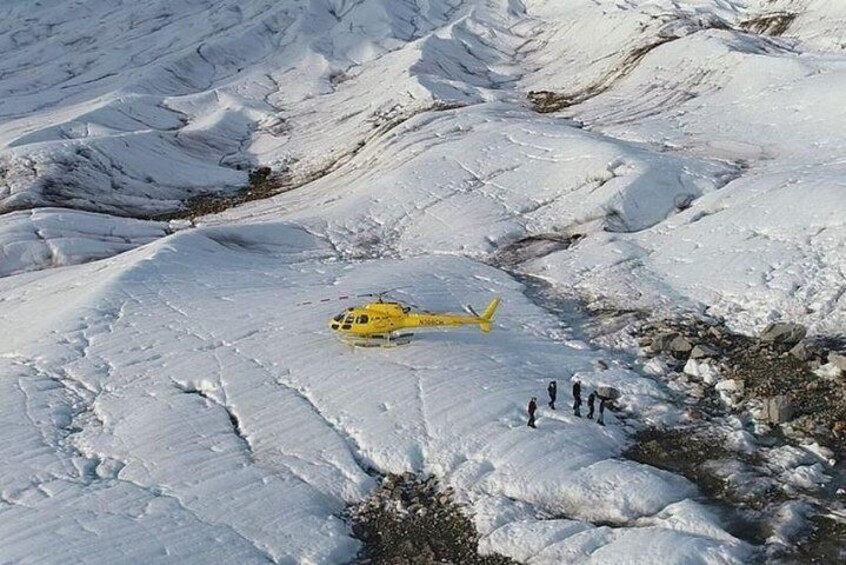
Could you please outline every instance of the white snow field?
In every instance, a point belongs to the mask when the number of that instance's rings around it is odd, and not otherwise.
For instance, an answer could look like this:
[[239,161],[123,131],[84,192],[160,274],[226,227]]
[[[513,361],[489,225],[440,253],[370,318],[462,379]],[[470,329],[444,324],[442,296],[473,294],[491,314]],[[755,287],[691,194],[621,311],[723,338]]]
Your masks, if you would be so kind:
[[[344,507],[368,497],[380,472],[436,473],[467,504],[482,537],[480,548],[528,563],[744,563],[756,554],[685,478],[622,458],[631,441],[629,420],[672,425],[684,417],[667,388],[630,367],[624,356],[583,342],[578,331],[530,301],[505,267],[542,277],[564,294],[670,314],[691,310],[721,315],[735,328],[751,333],[779,317],[804,323],[816,334],[843,333],[846,319],[846,3],[836,0],[185,0],[128,2],[120,0],[7,0],[0,5],[0,418],[0,562],[211,562],[342,563],[354,558],[360,546],[341,517]],[[437,311],[504,298],[491,335],[472,329],[420,332],[410,345],[389,350],[348,348],[335,339],[325,322],[349,302],[300,303],[396,287],[396,296]],[[188,223],[155,221],[197,195],[236,193],[256,166],[268,166],[296,189]],[[605,427],[545,407],[545,384],[558,378],[561,407],[566,408],[573,374],[587,387],[610,384],[622,390],[622,412]],[[532,395],[542,400],[538,430],[525,427],[525,405]],[[526,96],[556,104],[540,114]],[[785,475],[805,463],[797,456]]]
[[[485,547],[520,556],[530,544],[538,553],[533,562],[608,561],[615,554],[636,560],[739,562],[750,549],[720,529],[717,519],[692,499],[697,489],[682,477],[618,458],[628,439],[612,417],[605,428],[562,411],[543,410],[537,431],[525,427],[524,401],[542,390],[549,378],[577,374],[587,386],[610,383],[624,392],[627,409],[660,419],[673,416],[660,385],[620,366],[604,371],[592,368],[602,353],[566,339],[568,330],[521,295],[519,285],[497,270],[457,256],[430,256],[404,260],[338,261],[325,243],[293,225],[276,223],[258,227],[210,228],[180,233],[109,260],[0,280],[4,326],[17,329],[4,334],[2,501],[0,528],[5,558],[12,561],[172,559],[301,562],[338,562],[350,558],[358,547],[336,515],[374,485],[367,471],[437,473],[484,513]],[[474,330],[420,334],[412,345],[392,350],[354,350],[332,338],[326,321],[340,306],[295,307],[299,300],[385,285],[413,285],[404,295],[433,308],[452,308],[463,300],[479,305],[495,294],[507,303],[490,336]],[[536,520],[536,512],[568,518]]]
[[6,276],[20,272],[76,264],[109,257],[155,240],[172,231],[166,222],[149,222],[69,209],[40,208],[27,211],[7,213],[0,224],[0,241],[4,242],[0,250],[0,276]]

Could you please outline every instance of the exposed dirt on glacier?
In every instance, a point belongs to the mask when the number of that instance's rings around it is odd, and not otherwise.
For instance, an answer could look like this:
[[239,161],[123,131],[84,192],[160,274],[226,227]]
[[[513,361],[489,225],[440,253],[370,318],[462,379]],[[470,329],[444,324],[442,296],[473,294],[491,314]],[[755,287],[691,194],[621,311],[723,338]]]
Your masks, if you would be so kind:
[[350,508],[347,517],[355,535],[364,544],[354,563],[425,565],[436,563],[458,563],[474,565],[508,565],[516,562],[500,555],[478,555],[479,535],[463,507],[456,503],[449,488],[443,488],[435,477],[422,478],[410,473],[399,475],[388,475],[366,501]]

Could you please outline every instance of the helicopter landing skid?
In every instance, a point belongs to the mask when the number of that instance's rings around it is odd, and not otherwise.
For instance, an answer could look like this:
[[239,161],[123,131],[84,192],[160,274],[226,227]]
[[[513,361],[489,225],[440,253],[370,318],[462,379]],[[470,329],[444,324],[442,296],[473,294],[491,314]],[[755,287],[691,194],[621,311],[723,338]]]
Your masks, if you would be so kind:
[[348,336],[343,339],[348,344],[355,347],[381,347],[386,348],[410,344],[413,333],[391,333],[387,334],[377,334],[366,336]]

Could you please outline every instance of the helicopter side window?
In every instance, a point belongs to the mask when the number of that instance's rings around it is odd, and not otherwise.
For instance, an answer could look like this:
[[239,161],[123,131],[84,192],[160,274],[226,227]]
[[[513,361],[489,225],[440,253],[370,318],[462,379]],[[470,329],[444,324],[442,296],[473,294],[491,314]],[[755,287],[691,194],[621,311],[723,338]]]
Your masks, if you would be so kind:
[[357,325],[358,324],[364,324],[368,323],[368,316],[366,315],[360,315],[356,320]]

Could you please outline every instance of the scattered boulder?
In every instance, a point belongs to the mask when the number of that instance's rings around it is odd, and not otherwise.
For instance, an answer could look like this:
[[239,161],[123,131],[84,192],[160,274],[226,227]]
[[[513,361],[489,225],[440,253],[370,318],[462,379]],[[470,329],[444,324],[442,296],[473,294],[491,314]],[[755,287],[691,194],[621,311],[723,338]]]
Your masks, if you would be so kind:
[[677,337],[679,337],[679,334],[675,332],[664,332],[653,337],[650,347],[650,351],[657,353],[668,350],[671,342]]
[[829,352],[828,357],[828,363],[832,364],[842,371],[842,372],[846,372],[846,355],[836,352]]
[[729,407],[733,407],[742,401],[742,397],[746,386],[742,380],[734,379],[727,379],[719,382],[714,387],[718,392],[723,402]]
[[829,363],[822,365],[814,371],[814,374],[821,377],[831,379],[835,379],[840,376],[844,372],[834,363],[829,361]]
[[690,358],[685,365],[683,371],[687,375],[701,379],[705,384],[712,385],[716,383],[719,379],[720,374],[717,368],[705,361],[698,361]]
[[686,411],[686,416],[692,420],[701,420],[705,417],[704,413],[700,410],[695,408],[688,408]]
[[620,391],[613,387],[605,385],[601,385],[596,388],[596,393],[598,397],[603,398],[607,400],[614,400],[620,397]]
[[682,336],[676,335],[669,343],[669,349],[671,353],[679,355],[683,355],[688,354],[692,351],[693,347],[689,340]]
[[691,349],[690,358],[695,359],[712,358],[717,356],[718,352],[712,348],[706,345],[702,344],[698,344]]
[[659,358],[656,357],[651,359],[643,365],[642,369],[644,373],[654,376],[661,376],[667,374],[668,370],[669,370],[665,363]]
[[709,334],[714,338],[718,340],[722,340],[724,336],[723,334],[723,330],[721,330],[719,326],[712,326],[708,328],[708,334]]
[[760,335],[760,340],[765,343],[784,346],[792,346],[798,343],[805,338],[807,331],[803,325],[789,322],[776,322],[768,325]]
[[702,385],[695,383],[691,385],[687,390],[687,394],[693,399],[698,401],[705,397],[705,390]]
[[772,424],[780,424],[788,422],[793,418],[794,412],[793,404],[783,395],[771,397],[764,400],[763,409],[760,416],[763,421]]
[[745,386],[743,381],[738,379],[727,379],[719,382],[715,385],[715,389],[719,391],[724,391],[730,393],[736,393],[743,394]]
[[789,354],[801,361],[808,361],[812,355],[807,346],[804,342],[800,342],[789,350]]

